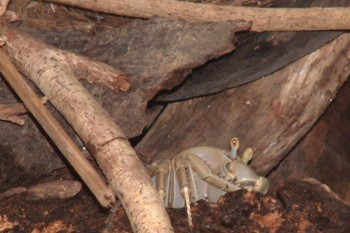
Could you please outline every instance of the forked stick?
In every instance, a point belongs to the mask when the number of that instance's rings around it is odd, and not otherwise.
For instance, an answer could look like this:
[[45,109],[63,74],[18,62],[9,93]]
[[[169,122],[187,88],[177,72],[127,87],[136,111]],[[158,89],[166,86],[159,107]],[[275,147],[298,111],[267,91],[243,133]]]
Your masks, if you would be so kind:
[[113,193],[102,179],[93,168],[79,149],[74,143],[69,136],[49,111],[47,110],[42,101],[29,86],[4,52],[0,48],[0,71],[30,111],[63,154],[92,192],[103,207],[111,207],[115,201],[115,197]]

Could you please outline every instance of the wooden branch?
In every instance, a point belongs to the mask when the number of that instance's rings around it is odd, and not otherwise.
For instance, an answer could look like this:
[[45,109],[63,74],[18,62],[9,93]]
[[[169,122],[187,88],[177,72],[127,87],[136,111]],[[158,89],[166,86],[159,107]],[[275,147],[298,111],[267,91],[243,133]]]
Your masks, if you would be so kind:
[[[61,50],[45,44],[37,42],[33,40],[31,45],[38,49],[44,49],[51,50],[52,53],[56,53],[58,56],[65,57],[65,59],[69,64],[75,75],[79,79],[86,79],[90,83],[95,83],[106,87],[114,91],[128,91],[130,87],[130,84],[126,76],[120,71],[104,63],[92,60],[86,57],[67,51]],[[3,37],[6,38],[6,36],[3,32]]]
[[113,190],[117,194],[125,209],[135,232],[143,233],[158,232],[168,233],[173,232],[168,216],[145,168],[121,130],[113,121],[102,107],[84,88],[79,82],[70,68],[69,62],[61,55],[54,52],[50,49],[44,48],[39,49],[33,45],[38,44],[32,38],[25,34],[6,26],[1,33],[9,39],[6,44],[7,52],[12,58],[16,64],[24,73],[28,77],[35,83],[55,107],[60,111],[82,139],[99,164]]
[[117,70],[111,66],[101,62],[93,61],[86,57],[78,55],[74,53],[68,52],[69,51],[57,50],[61,53],[66,57],[72,68],[75,75],[78,79],[86,79],[90,83],[94,83],[98,84],[103,85],[115,91],[128,91],[130,87],[130,83],[129,83],[127,78],[122,72]]
[[47,0],[47,1],[75,6],[95,11],[127,16],[145,18],[150,18],[156,16],[179,20],[194,22],[203,22],[243,20],[253,22],[252,31],[301,31],[324,30],[346,30],[350,29],[350,8],[342,7],[323,8],[319,7],[291,9],[281,8],[267,8],[245,7],[222,6],[209,4],[203,4],[187,2],[158,0],[64,0]]
[[7,105],[3,104],[0,104],[0,120],[12,122],[12,123],[20,125],[24,125],[25,121],[22,117],[18,116],[27,112],[27,110],[23,104],[18,103],[16,104],[11,104]]
[[75,196],[81,191],[82,187],[81,183],[77,181],[71,180],[60,180],[62,181],[57,181],[45,183],[38,184],[27,188],[26,192],[25,192],[27,201],[28,200],[38,200],[59,199],[65,199],[70,198]]
[[105,183],[92,167],[83,154],[70,138],[68,134],[64,130],[50,112],[46,109],[41,100],[29,86],[25,81],[22,76],[11,62],[4,52],[0,49],[0,70],[8,82],[16,92],[33,115],[38,121],[66,158],[81,177],[102,205],[109,208],[115,201],[114,196],[110,189],[106,185]]
[[0,193],[0,201],[4,201],[3,200],[12,196],[20,194],[27,191],[27,188],[25,187],[14,187],[16,188],[12,188],[2,193]]
[[60,180],[62,181],[57,181],[45,183],[40,184],[29,187],[18,187],[12,188],[0,194],[0,201],[1,201],[12,196],[24,193],[26,194],[26,200],[36,200],[59,199],[65,199],[73,197],[81,191],[82,187],[81,183],[77,181],[71,180]]

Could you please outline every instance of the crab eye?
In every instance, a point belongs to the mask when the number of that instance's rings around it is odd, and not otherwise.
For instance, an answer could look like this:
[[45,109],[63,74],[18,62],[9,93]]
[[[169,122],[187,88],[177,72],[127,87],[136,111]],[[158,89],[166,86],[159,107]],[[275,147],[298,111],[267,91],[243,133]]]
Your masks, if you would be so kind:
[[238,138],[235,137],[231,139],[231,147],[233,148],[237,148],[238,150],[239,146],[239,142]]

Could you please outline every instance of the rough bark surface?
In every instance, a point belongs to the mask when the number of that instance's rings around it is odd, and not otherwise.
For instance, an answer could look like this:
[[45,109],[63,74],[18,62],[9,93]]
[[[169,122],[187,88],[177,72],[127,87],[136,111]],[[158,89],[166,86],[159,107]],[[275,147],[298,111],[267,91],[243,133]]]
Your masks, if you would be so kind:
[[41,45],[40,43],[15,33],[12,29],[7,28],[3,28],[2,32],[8,39],[6,47],[9,55],[13,58],[14,62],[24,73],[28,77],[38,86],[48,99],[65,117],[85,143],[95,157],[113,190],[118,196],[127,212],[135,232],[172,232],[171,225],[157,193],[145,169],[140,161],[137,157],[135,152],[122,132],[103,109],[90,95],[82,86],[78,81],[69,65],[65,56]]
[[293,178],[298,179],[306,177],[313,177],[327,185],[344,200],[350,203],[350,181],[348,176],[350,169],[350,145],[349,141],[350,135],[350,127],[349,123],[350,111],[350,83],[348,80],[337,95],[335,100],[326,111],[322,117],[306,136],[296,146],[273,172],[269,176],[269,180],[272,188],[276,187],[284,180]]
[[147,114],[146,110],[148,101],[154,97],[160,90],[169,89],[181,83],[194,68],[203,64],[209,60],[230,52],[235,48],[234,44],[235,32],[249,29],[249,23],[231,22],[203,24],[191,24],[179,21],[167,20],[157,18],[150,20],[136,20],[120,28],[109,28],[93,34],[84,34],[80,32],[35,31],[27,28],[33,35],[37,34],[37,38],[60,48],[74,51],[112,66],[126,74],[131,85],[130,90],[126,93],[116,93],[94,85],[85,85],[91,94],[104,106],[119,125],[128,138],[138,136],[142,131],[147,121]]
[[61,3],[80,7],[94,11],[141,18],[151,18],[156,16],[178,20],[183,20],[191,22],[202,22],[225,21],[244,20],[248,22],[253,22],[252,31],[272,31],[331,30],[335,30],[350,29],[350,8],[324,8],[318,7],[306,9],[273,9],[265,8],[221,6],[209,4],[201,4],[189,2],[154,0],[121,0],[117,1],[101,0],[48,0],[51,2]]
[[143,156],[149,159],[170,157],[189,147],[197,145],[208,145],[228,149],[230,137],[236,136],[240,138],[243,149],[248,146],[252,147],[255,154],[253,158],[252,165],[260,174],[267,174],[306,133],[324,111],[336,94],[339,88],[347,78],[349,74],[349,58],[350,34],[345,34],[326,46],[305,57],[277,72],[267,77],[241,87],[237,88],[215,95],[172,104],[168,105],[159,119],[137,147],[137,151]]
[[[337,31],[324,31],[302,32],[295,31],[291,32],[260,32],[262,33],[246,32],[237,35],[237,47],[234,52],[218,59],[209,62],[205,66],[201,67],[191,74],[189,76],[180,87],[170,91],[161,93],[161,95],[157,96],[157,100],[164,101],[171,101],[196,97],[214,93],[253,81],[269,74],[314,51],[339,36],[343,32]],[[309,1],[297,0],[292,1],[284,0],[249,1],[245,0],[194,0],[191,2],[203,2],[217,4],[230,4],[239,5],[246,4],[250,6],[266,6],[274,8],[297,8],[320,7],[350,7],[350,2],[345,0],[313,0]]]

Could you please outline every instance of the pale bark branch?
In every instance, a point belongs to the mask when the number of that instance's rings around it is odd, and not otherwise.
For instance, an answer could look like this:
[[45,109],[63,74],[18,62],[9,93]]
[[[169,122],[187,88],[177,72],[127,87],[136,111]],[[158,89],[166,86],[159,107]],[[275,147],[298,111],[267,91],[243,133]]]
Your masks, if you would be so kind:
[[[64,57],[67,62],[74,73],[76,78],[81,79],[86,79],[90,83],[94,83],[108,88],[114,91],[128,91],[130,87],[130,84],[126,76],[120,71],[107,64],[89,59],[89,58],[67,51],[61,50],[45,44],[41,43],[38,49],[48,49],[55,53],[59,56]],[[1,39],[6,39],[7,41],[6,35],[3,34]]]
[[8,82],[16,92],[33,115],[38,121],[60,150],[73,167],[81,177],[102,205],[109,208],[115,201],[114,196],[110,189],[108,188],[103,180],[92,167],[83,154],[70,138],[58,122],[42,103],[42,101],[29,86],[25,81],[22,76],[11,62],[4,52],[0,49],[0,70]]
[[29,187],[18,187],[12,188],[0,194],[0,201],[1,201],[12,196],[24,193],[26,194],[26,200],[37,200],[60,199],[65,199],[73,197],[81,191],[82,187],[81,183],[77,181],[71,180],[61,180],[59,181],[50,182],[46,183],[43,183]]
[[39,43],[25,34],[7,27],[2,32],[8,39],[6,45],[7,51],[17,65],[35,84],[73,127],[96,159],[111,187],[122,203],[127,213],[134,231],[142,233],[160,232],[165,233],[173,232],[168,216],[146,170],[120,128],[115,124],[108,114],[96,100],[84,89],[75,76],[66,57],[59,54],[50,49],[42,47]]
[[128,91],[130,87],[130,84],[127,78],[122,72],[117,70],[111,66],[101,62],[93,61],[86,57],[78,55],[68,51],[57,50],[65,56],[66,56],[67,60],[71,65],[73,71],[78,79],[86,79],[90,83],[94,83],[102,85],[111,89],[115,91]]
[[346,30],[350,29],[350,8],[346,7],[340,7],[324,8],[320,7],[304,8],[268,8],[246,7],[223,6],[208,4],[204,4],[187,2],[158,0],[65,0],[47,0],[47,1],[75,6],[95,11],[133,17],[148,18],[156,16],[178,20],[194,22],[207,22],[237,20],[253,21],[251,31],[300,31],[323,30]]

